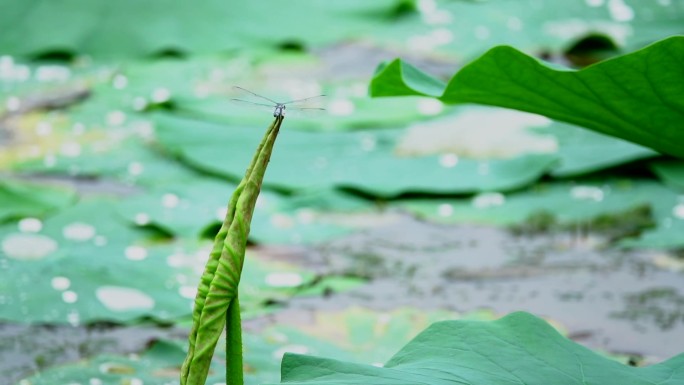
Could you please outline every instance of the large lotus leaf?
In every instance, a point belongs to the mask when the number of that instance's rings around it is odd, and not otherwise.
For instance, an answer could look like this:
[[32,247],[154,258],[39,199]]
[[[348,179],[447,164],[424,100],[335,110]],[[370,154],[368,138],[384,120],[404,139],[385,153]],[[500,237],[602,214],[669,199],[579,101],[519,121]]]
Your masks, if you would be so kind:
[[391,19],[398,4],[396,0],[375,1],[371,3],[363,1],[339,1],[322,3],[310,0],[293,3],[284,8],[279,1],[254,2],[243,0],[227,3],[217,0],[207,0],[192,4],[182,1],[148,1],[143,6],[137,1],[123,1],[113,4],[106,1],[71,0],[64,2],[43,1],[38,3],[11,2],[5,5],[0,16],[0,29],[6,32],[0,39],[0,51],[15,55],[25,55],[62,51],[100,56],[142,56],[169,50],[194,53],[226,51],[233,48],[255,45],[274,45],[290,41],[318,44],[356,36],[376,27],[385,18]]
[[[455,74],[439,98],[446,103],[477,103],[511,108],[540,114],[558,120],[576,124],[609,135],[625,139],[675,156],[684,157],[684,151],[680,145],[684,140],[684,132],[681,123],[684,112],[684,103],[681,97],[684,92],[684,77],[678,66],[684,59],[684,37],[671,37],[638,51],[599,63],[579,71],[556,70],[510,47],[496,47]],[[413,85],[426,82],[423,74],[419,79],[414,70],[406,71],[408,64],[396,60],[379,70],[371,84],[371,95],[378,96],[424,94]],[[397,79],[403,80],[397,85]]]
[[4,177],[0,181],[0,223],[12,218],[16,218],[41,216],[50,211],[65,207],[73,203],[75,199],[75,192],[71,189],[67,187],[9,179]]
[[684,379],[684,355],[680,355],[662,363],[644,368],[628,366],[603,357],[563,337],[544,321],[529,314],[520,312],[511,314],[499,320],[490,322],[474,321],[446,321],[435,323],[409,343],[382,367],[349,363],[336,360],[289,354],[283,358],[281,383],[294,384],[448,384],[512,384],[516,383],[547,385],[583,384],[590,385],[644,385],[656,383],[667,385],[680,384]]
[[[408,192],[452,193],[494,190],[508,190],[523,186],[537,179],[556,161],[553,155],[524,155],[513,159],[484,161],[432,156],[411,158],[394,155],[394,145],[402,130],[365,131],[336,133],[311,133],[285,130],[274,153],[264,185],[292,190],[339,187],[349,187],[379,196],[389,197]],[[210,172],[234,178],[242,174],[254,146],[258,143],[260,131],[252,127],[240,127],[220,125],[166,115],[157,115],[158,139],[171,151],[179,154],[186,162]]]

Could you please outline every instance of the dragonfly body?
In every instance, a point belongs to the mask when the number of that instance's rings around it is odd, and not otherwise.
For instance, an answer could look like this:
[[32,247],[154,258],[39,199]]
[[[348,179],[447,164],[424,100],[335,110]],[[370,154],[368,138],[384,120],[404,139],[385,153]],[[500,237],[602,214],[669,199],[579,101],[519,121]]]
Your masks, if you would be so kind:
[[[277,102],[271,99],[248,90],[241,87],[235,86],[235,88],[248,93],[256,97],[267,101],[272,104],[268,104],[239,99],[231,99],[234,101],[256,105],[265,106],[274,108],[273,115],[275,117],[285,117],[286,105],[296,103],[300,103],[304,102],[321,97],[326,95],[321,95],[280,103],[282,102]],[[324,108],[319,108],[299,107],[295,106],[294,109],[299,110],[324,110]]]
[[285,104],[279,103],[278,102],[275,106],[275,107],[273,115],[275,117],[284,117],[285,115],[285,111],[286,107]]

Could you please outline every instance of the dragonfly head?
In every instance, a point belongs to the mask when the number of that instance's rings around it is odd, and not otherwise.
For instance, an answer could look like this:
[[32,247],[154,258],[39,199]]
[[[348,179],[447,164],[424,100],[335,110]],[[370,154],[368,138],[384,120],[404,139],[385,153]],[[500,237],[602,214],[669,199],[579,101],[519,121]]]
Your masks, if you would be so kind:
[[285,116],[285,112],[286,106],[283,104],[279,103],[277,104],[276,104],[273,115],[274,117],[278,117],[280,116],[284,117]]

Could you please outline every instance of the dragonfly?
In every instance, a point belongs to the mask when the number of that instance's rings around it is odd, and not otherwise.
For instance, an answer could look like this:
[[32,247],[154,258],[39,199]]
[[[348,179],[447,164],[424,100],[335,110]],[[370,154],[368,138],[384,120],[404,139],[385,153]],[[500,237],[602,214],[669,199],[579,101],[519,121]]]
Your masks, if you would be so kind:
[[[271,99],[267,97],[257,94],[242,87],[234,86],[235,88],[248,93],[256,97],[270,102],[270,104],[256,102],[240,99],[235,98],[231,99],[233,101],[274,108],[273,115],[275,117],[284,117],[286,108],[289,105],[297,103],[302,103],[318,98],[326,96],[324,95],[320,95],[299,99],[289,101],[285,102],[278,102]],[[291,108],[298,110],[318,110],[322,111],[326,109],[322,108],[317,108],[301,107],[291,106]]]

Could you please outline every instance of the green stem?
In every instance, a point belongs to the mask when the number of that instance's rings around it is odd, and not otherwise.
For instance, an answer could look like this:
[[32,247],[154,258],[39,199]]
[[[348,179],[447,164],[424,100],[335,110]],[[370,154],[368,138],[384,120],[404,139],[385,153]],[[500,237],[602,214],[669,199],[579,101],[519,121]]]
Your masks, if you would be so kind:
[[209,369],[216,345],[224,328],[228,322],[227,348],[230,354],[226,381],[226,385],[243,385],[241,332],[239,312],[239,304],[237,298],[238,288],[252,216],[264,176],[283,118],[278,116],[269,127],[243,179],[236,189],[229,203],[226,217],[214,241],[214,245],[200,282],[193,312],[193,325],[190,333],[188,354],[181,369],[181,385],[204,385]]
[[227,316],[226,333],[226,373],[227,385],[241,385],[244,383],[243,376],[243,353],[241,319],[239,301],[237,295],[234,300],[230,305]]

